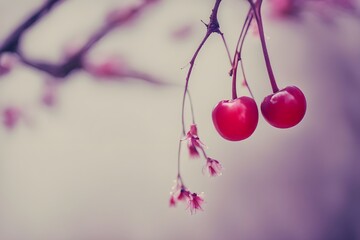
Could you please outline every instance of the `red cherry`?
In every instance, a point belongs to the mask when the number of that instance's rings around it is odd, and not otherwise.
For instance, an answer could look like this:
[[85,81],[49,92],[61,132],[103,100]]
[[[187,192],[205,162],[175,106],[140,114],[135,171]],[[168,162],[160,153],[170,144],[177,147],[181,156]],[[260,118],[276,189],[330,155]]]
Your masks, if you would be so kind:
[[233,100],[226,100],[220,101],[212,111],[212,117],[214,125],[219,134],[224,138],[231,141],[238,141],[243,140],[247,138],[252,135],[256,128],[258,121],[258,111],[257,106],[254,100],[249,97],[244,96]]
[[303,118],[305,114],[306,110],[306,99],[304,95],[300,89],[294,86],[289,86],[279,91],[264,98],[263,102],[261,104],[261,111],[264,117],[268,123],[275,127],[280,128],[289,128],[294,126],[298,124]]

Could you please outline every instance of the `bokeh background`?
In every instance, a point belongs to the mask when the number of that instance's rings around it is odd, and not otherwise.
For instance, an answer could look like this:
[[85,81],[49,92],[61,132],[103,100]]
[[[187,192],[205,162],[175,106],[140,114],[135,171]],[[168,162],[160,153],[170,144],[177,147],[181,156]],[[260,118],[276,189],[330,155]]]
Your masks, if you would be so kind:
[[[160,240],[172,239],[313,240],[360,240],[360,107],[360,24],[357,12],[326,1],[319,1],[320,6],[306,5],[297,16],[274,16],[271,1],[265,1],[264,12],[265,29],[272,62],[279,86],[295,85],[302,89],[308,99],[308,110],[303,122],[291,129],[283,130],[272,128],[261,117],[257,130],[251,138],[241,142],[227,142],[218,135],[212,125],[211,110],[217,102],[231,97],[230,68],[224,47],[218,35],[212,35],[197,59],[190,85],[200,137],[209,148],[208,153],[223,164],[225,171],[221,177],[209,178],[202,174],[203,159],[189,160],[185,151],[182,160],[183,177],[191,191],[205,193],[204,211],[191,216],[184,205],[168,208],[169,195],[176,173],[177,149],[181,128],[181,97],[189,60],[206,31],[200,20],[207,21],[214,1],[170,1],[162,1],[148,9],[136,21],[112,32],[90,52],[93,57],[115,53],[120,55],[131,65],[167,83],[158,85],[131,78],[112,81],[102,81],[82,71],[72,74],[59,87],[57,105],[50,107],[42,106],[40,100],[46,74],[20,64],[16,65],[10,73],[0,78],[0,108],[12,105],[20,107],[26,116],[11,130],[1,127],[0,134],[0,240],[125,240],[129,239]],[[30,58],[57,61],[63,56],[65,45],[83,41],[99,27],[108,12],[118,6],[128,6],[136,1],[96,0],[73,0],[64,2],[26,33],[22,43],[23,52]],[[257,33],[250,33],[245,43],[243,58],[249,84],[253,91],[258,105],[271,91]],[[44,1],[38,0],[0,0],[0,42],[4,39],[18,24]],[[247,10],[246,1],[223,0],[219,14],[221,27],[232,53]],[[240,93],[247,95],[246,90],[239,88]]]

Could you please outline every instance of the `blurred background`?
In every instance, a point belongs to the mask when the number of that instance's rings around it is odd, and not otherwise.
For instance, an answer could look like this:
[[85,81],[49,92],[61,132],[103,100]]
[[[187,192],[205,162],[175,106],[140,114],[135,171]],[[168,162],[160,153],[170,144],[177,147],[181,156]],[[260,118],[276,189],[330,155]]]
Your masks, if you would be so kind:
[[[183,177],[190,190],[205,193],[204,211],[190,216],[185,205],[169,208],[169,192],[176,176],[178,140],[181,132],[181,99],[189,61],[206,32],[201,20],[207,22],[214,1],[172,1],[159,2],[145,10],[136,20],[111,32],[92,49],[88,58],[97,59],[111,55],[121,56],[123,63],[163,83],[155,84],[135,78],[115,78],[110,81],[84,71],[75,72],[53,88],[48,86],[49,76],[15,61],[10,73],[0,76],[0,108],[3,112],[0,130],[0,240],[122,240],[133,239],[156,240],[176,239],[309,240],[360,240],[360,107],[360,25],[357,7],[359,3],[343,0],[296,1],[274,0],[264,1],[263,18],[271,60],[280,87],[295,85],[302,89],[307,98],[308,108],[305,118],[298,126],[288,130],[274,129],[261,118],[253,137],[241,142],[227,142],[219,136],[212,125],[211,112],[219,100],[231,98],[230,68],[224,47],[218,34],[212,35],[199,55],[191,79],[190,86],[200,138],[209,147],[208,154],[222,163],[225,168],[222,177],[210,178],[202,174],[204,159],[189,160],[185,151],[182,160]],[[22,52],[30,58],[56,62],[61,60],[68,48],[82,42],[101,26],[110,10],[129,7],[137,1],[104,0],[100,1],[71,0],[60,4],[25,34],[21,44]],[[271,93],[259,39],[255,31],[250,30],[244,46],[243,58],[249,84],[259,105],[264,97]],[[0,43],[34,10],[43,4],[43,0],[0,0]],[[219,13],[219,20],[232,54],[248,8],[246,1],[223,0]],[[4,109],[13,109],[17,117],[13,127],[6,123]],[[44,104],[44,91],[50,91],[57,103]],[[239,92],[247,96],[247,91],[239,86]]]

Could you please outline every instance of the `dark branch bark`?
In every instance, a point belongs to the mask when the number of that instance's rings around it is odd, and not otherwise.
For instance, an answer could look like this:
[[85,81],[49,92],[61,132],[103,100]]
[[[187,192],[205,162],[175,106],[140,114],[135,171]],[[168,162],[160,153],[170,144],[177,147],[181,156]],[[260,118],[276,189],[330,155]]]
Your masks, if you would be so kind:
[[26,31],[35,24],[44,16],[58,3],[62,2],[64,0],[49,0],[46,2],[27,19],[20,25],[7,37],[3,43],[0,48],[0,54],[6,52],[11,52],[16,53],[18,50],[19,45],[21,38]]
[[57,4],[65,0],[49,0],[18,27],[14,31],[4,42],[0,50],[0,54],[6,52],[11,52],[17,54],[22,63],[30,67],[46,73],[59,79],[63,79],[76,70],[83,69],[83,60],[87,53],[104,37],[113,30],[136,18],[140,12],[141,12],[154,1],[144,0],[143,3],[130,8],[128,10],[125,14],[118,16],[110,21],[108,21],[92,35],[79,51],[72,56],[59,63],[50,63],[46,61],[28,59],[22,52],[19,46],[21,38],[26,31],[37,22]]

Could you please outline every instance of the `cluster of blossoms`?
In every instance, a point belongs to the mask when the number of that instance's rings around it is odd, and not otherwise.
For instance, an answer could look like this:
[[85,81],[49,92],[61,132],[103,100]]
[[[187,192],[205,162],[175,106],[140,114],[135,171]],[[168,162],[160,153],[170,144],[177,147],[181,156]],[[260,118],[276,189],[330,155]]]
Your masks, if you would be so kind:
[[[207,156],[205,148],[206,147],[202,142],[198,136],[198,132],[196,124],[191,124],[190,129],[184,138],[180,140],[180,147],[182,141],[186,141],[189,154],[190,158],[199,158],[201,152],[206,160],[206,162],[203,168],[203,173],[207,172],[210,177],[221,176],[223,167],[220,162]],[[204,203],[203,194],[199,194],[191,192],[184,184],[178,168],[178,173],[177,178],[170,194],[169,207],[175,207],[177,202],[186,202],[189,210],[191,214],[196,213],[197,210],[202,210],[202,204]],[[178,160],[180,161],[180,156]]]
[[174,191],[170,193],[171,195],[169,203],[170,207],[175,207],[178,201],[179,202],[185,202],[188,204],[187,208],[188,208],[191,214],[193,214],[197,212],[195,211],[202,210],[202,205],[204,201],[203,197],[201,196],[202,194],[193,193],[188,190],[182,183],[181,180],[178,179],[175,184],[175,185],[172,190]]
[[206,160],[206,164],[203,169],[204,170],[203,172],[208,169],[209,176],[213,177],[215,176],[219,176],[221,175],[222,167],[220,163],[218,161],[207,156],[205,149],[205,145],[203,144],[198,136],[197,132],[197,128],[196,124],[192,124],[189,131],[187,132],[186,136],[183,140],[187,140],[187,145],[190,157],[192,158],[196,158],[200,157],[199,149],[202,152]]

